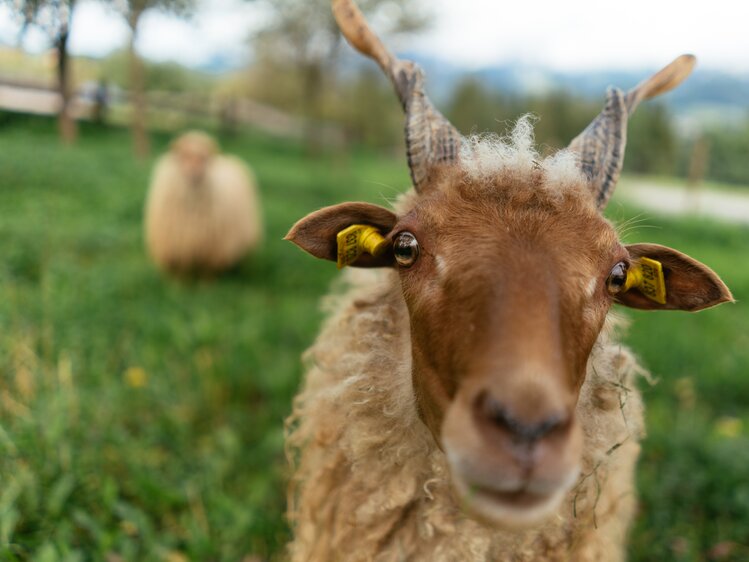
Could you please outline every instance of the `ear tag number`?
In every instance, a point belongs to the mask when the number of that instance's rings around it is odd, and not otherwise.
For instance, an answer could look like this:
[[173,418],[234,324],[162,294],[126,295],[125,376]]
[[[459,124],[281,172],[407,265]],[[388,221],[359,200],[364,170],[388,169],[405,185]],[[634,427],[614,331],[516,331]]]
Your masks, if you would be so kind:
[[378,231],[375,227],[367,225],[357,225],[356,224],[348,227],[337,234],[337,267],[339,269],[352,264],[365,252],[376,257],[382,254],[387,248],[389,243]]
[[627,280],[625,286],[625,291],[631,288],[635,288],[648,298],[660,304],[666,304],[666,289],[662,265],[660,262],[644,257],[640,257],[630,268],[627,274]]

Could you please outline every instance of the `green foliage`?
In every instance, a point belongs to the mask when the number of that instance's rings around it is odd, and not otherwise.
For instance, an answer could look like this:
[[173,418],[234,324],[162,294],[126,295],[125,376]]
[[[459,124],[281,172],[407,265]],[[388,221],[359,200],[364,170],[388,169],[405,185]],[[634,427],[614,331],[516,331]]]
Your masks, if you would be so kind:
[[[329,0],[263,0],[270,16],[268,24],[252,38],[256,61],[253,70],[253,94],[262,100],[276,104],[279,100],[283,107],[309,119],[318,120],[325,119],[342,120],[347,112],[339,102],[331,101],[326,85],[335,81],[337,50],[343,40],[332,14]],[[359,7],[376,28],[379,35],[411,32],[426,26],[429,20],[421,5],[413,0],[402,0],[396,3],[389,0],[365,0],[358,3]],[[316,150],[320,143],[317,135],[308,127],[306,142],[309,148]],[[366,113],[357,113],[357,117],[366,117]],[[369,132],[364,132],[362,136],[369,136]]]
[[121,13],[133,30],[137,28],[141,15],[145,12],[151,10],[160,10],[164,12],[183,17],[190,15],[195,7],[195,0],[98,0],[104,3],[109,4]]
[[740,127],[732,130],[716,129],[709,131],[706,136],[709,146],[708,169],[707,175],[711,178],[720,181],[745,185],[749,184],[749,132],[749,122]]
[[[328,65],[332,62],[331,57],[341,37],[331,11],[329,0],[266,0],[262,2],[266,7],[270,15],[270,21],[253,39],[257,50],[262,57],[281,62],[291,62],[293,66],[299,67],[307,65]],[[376,23],[378,34],[407,33],[424,28],[430,22],[430,17],[420,4],[411,0],[395,2],[391,0],[363,0],[356,3],[369,20]]]
[[[209,94],[215,85],[216,80],[195,70],[189,69],[177,63],[171,62],[158,62],[143,60],[145,81],[148,85],[148,91],[171,92],[187,92],[195,94]],[[100,78],[124,88],[128,87],[130,79],[128,75],[129,69],[128,53],[124,49],[112,53],[99,62],[99,70]]]
[[[507,95],[491,90],[476,77],[468,76],[457,84],[447,105],[446,114],[453,124],[463,133],[493,131],[502,134],[506,132],[507,124],[515,121],[523,114],[530,113],[539,117],[535,127],[536,139],[539,145],[547,150],[554,150],[564,147],[584,129],[602,109],[604,101],[603,92],[600,100],[591,101],[576,97],[564,91],[553,91],[543,95],[526,97]],[[671,116],[662,104],[644,103],[629,122],[627,153],[624,170],[640,173],[671,174],[675,172],[677,157],[677,142]]]
[[601,109],[598,101],[593,102],[577,98],[564,91],[557,91],[541,97],[537,97],[526,100],[518,100],[517,105],[520,107],[527,106],[527,111],[540,117],[536,127],[538,142],[542,145],[555,150],[567,146],[569,142],[584,130]]
[[488,90],[480,79],[473,77],[467,77],[456,85],[453,91],[448,105],[446,109],[446,115],[453,125],[464,134],[496,130],[497,122],[510,118],[511,108],[506,107],[508,103],[501,96]]
[[24,32],[29,25],[36,25],[49,35],[52,41],[56,41],[61,32],[67,33],[71,19],[76,0],[0,0],[0,5],[5,4],[9,7],[11,12],[22,22]]
[[[140,216],[151,162],[139,166],[128,157],[129,136],[122,130],[84,126],[79,145],[60,150],[51,120],[0,114],[0,235],[4,243],[0,266],[0,561],[170,560],[241,560],[248,554],[279,560],[288,532],[283,519],[287,471],[281,431],[301,374],[300,352],[313,341],[322,317],[317,304],[336,274],[335,268],[312,259],[280,239],[295,220],[319,207],[349,199],[382,203],[404,190],[409,180],[402,156],[386,160],[362,151],[305,157],[302,146],[248,134],[225,140],[223,148],[248,160],[258,173],[267,225],[265,247],[228,275],[217,279],[172,280],[159,275],[144,256]],[[639,473],[642,507],[632,541],[631,560],[702,561],[721,543],[732,552],[719,560],[747,560],[749,497],[746,487],[749,381],[744,372],[749,360],[749,345],[745,305],[749,298],[749,270],[745,264],[747,228],[651,219],[661,229],[639,229],[628,238],[669,244],[711,264],[725,279],[741,303],[694,315],[636,313],[628,339],[660,381],[645,390],[649,426]],[[637,212],[613,204],[612,218],[632,219]],[[743,429],[728,431],[720,424],[725,417],[743,422]],[[157,150],[163,150],[169,138],[153,136]]]
[[[384,79],[379,70],[374,69],[362,72],[356,80],[351,81],[342,88],[338,111],[342,118],[348,139],[355,143],[379,148],[395,146],[399,148],[403,145],[403,111],[397,102],[391,85]],[[334,108],[331,107],[331,115]]]
[[644,102],[636,111],[630,120],[627,133],[628,137],[625,164],[625,171],[640,173],[671,175],[676,171],[678,153],[677,138],[670,113],[665,106],[656,102]]

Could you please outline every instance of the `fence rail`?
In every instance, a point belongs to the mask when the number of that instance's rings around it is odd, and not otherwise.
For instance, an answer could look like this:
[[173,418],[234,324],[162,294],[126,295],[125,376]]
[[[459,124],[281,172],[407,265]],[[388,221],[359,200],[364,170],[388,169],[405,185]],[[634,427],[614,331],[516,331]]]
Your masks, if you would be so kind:
[[[327,143],[341,143],[344,131],[337,124],[324,122],[312,122],[248,98],[222,98],[198,94],[152,91],[146,95],[150,121],[158,128],[172,130],[182,128],[197,120],[233,127],[252,127],[274,135],[290,138],[301,138],[311,127],[320,139]],[[0,109],[46,115],[56,115],[60,106],[60,95],[53,86],[47,83],[0,78]],[[97,109],[97,84],[87,84],[74,93],[72,104],[72,115],[79,120],[93,119]],[[133,111],[130,93],[115,87],[106,91],[106,108],[114,122],[128,122]]]

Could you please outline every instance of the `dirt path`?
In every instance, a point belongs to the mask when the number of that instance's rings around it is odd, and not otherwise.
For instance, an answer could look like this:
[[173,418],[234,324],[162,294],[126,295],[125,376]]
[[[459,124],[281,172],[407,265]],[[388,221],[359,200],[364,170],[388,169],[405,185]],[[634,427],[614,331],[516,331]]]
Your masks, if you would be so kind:
[[739,193],[709,189],[702,189],[696,192],[680,186],[667,187],[639,180],[623,181],[618,191],[618,195],[644,208],[666,214],[679,215],[687,214],[710,217],[736,223],[749,224],[749,189],[746,195]]
[[16,111],[49,115],[58,112],[59,98],[57,93],[49,90],[33,88],[27,88],[0,84],[0,108]]

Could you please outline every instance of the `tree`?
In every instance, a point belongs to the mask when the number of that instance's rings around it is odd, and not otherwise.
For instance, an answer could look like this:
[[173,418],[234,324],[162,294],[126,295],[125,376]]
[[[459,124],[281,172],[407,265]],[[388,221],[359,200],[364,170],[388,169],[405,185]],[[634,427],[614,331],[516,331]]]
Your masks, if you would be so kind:
[[[260,63],[284,69],[291,68],[299,78],[298,109],[310,122],[321,117],[322,94],[335,66],[335,58],[341,37],[331,11],[330,0],[261,0],[271,14],[271,22],[253,38],[257,57]],[[415,0],[359,0],[359,6],[381,35],[412,32],[425,26],[429,19]],[[309,148],[316,148],[316,136],[313,128],[309,127],[306,133]]]
[[394,96],[391,84],[384,79],[379,68],[368,66],[355,78],[342,87],[337,88],[339,94],[341,117],[345,124],[344,129],[345,138],[350,142],[363,143],[375,148],[389,148],[398,147],[403,149],[403,112]]
[[670,175],[676,172],[676,159],[677,139],[672,118],[666,106],[656,103],[641,107],[630,121],[627,134],[627,155],[624,165],[624,170],[628,172]]
[[150,153],[150,145],[147,130],[147,120],[146,116],[147,106],[145,93],[144,67],[136,49],[137,32],[139,24],[144,13],[150,10],[159,9],[172,14],[183,16],[189,15],[194,8],[195,0],[110,0],[111,4],[121,13],[130,28],[131,34],[128,49],[131,103],[133,108],[131,122],[134,152],[138,158],[144,158]]
[[65,144],[72,144],[77,136],[77,125],[72,114],[72,102],[70,62],[68,50],[68,45],[72,16],[76,0],[5,0],[22,18],[22,35],[31,24],[35,25],[42,29],[49,37],[56,52],[56,70],[57,86],[60,97],[60,107],[58,113],[59,129],[61,138]]
[[453,91],[446,109],[446,114],[452,123],[464,134],[475,132],[493,131],[502,128],[501,122],[507,119],[515,119],[513,115],[507,115],[505,108],[507,97],[503,98],[496,92],[489,90],[483,81],[474,76],[467,75],[458,82]]
[[738,123],[732,127],[720,127],[714,126],[706,131],[706,140],[711,145],[710,156],[707,166],[707,177],[714,180],[742,185],[749,185],[749,160],[747,156],[749,152],[749,121],[742,126]]

